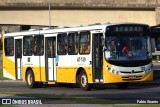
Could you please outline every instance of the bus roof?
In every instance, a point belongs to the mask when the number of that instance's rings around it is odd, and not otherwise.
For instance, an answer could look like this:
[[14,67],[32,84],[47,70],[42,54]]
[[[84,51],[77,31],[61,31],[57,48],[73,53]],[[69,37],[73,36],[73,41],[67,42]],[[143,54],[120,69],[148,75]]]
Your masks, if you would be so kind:
[[4,34],[4,37],[10,37],[19,36],[32,35],[47,34],[56,33],[71,32],[83,31],[94,30],[101,30],[105,31],[106,27],[110,26],[119,25],[129,24],[128,25],[130,24],[139,25],[149,26],[147,24],[135,23],[94,23],[96,24],[92,24],[85,26],[81,26],[83,25],[78,26],[68,27],[69,26],[65,27],[66,26],[62,27],[57,27],[53,29],[41,29],[33,30],[35,29],[26,31],[18,32],[8,33]]

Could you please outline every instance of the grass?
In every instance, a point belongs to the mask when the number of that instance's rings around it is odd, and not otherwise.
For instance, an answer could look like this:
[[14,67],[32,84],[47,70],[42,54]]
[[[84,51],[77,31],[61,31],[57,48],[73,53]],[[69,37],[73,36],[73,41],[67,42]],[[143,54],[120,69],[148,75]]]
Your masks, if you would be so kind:
[[0,107],[16,107],[18,106],[8,105],[0,105]]
[[0,91],[0,94],[7,94],[11,95],[11,94],[19,96],[36,98],[41,99],[48,99],[52,101],[52,99],[55,100],[69,102],[77,103],[86,104],[114,104],[114,101],[104,99],[92,98],[84,98],[84,97],[82,98],[67,96],[64,94],[59,95],[51,94],[32,94],[26,93],[12,92],[5,92],[1,93]]
[[0,80],[4,80],[5,78],[3,76],[2,67],[0,65]]
[[[2,66],[2,65],[0,65],[0,80],[6,79],[3,77]],[[2,54],[2,50],[0,50],[0,56]]]
[[0,68],[0,80],[7,80],[7,78],[3,77],[3,73],[1,65]]

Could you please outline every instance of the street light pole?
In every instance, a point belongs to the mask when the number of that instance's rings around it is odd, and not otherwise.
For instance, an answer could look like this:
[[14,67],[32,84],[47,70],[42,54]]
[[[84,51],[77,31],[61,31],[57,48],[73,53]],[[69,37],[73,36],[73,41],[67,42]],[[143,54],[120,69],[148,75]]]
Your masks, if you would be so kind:
[[48,0],[49,6],[49,29],[51,26],[51,5],[50,0]]

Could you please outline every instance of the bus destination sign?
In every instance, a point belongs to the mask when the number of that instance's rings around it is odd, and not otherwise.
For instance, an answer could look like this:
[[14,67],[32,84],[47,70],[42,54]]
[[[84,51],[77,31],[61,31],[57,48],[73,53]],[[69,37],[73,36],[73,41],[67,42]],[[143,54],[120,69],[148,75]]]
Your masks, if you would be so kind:
[[113,30],[115,31],[113,32],[143,32],[143,27],[141,26],[115,26]]

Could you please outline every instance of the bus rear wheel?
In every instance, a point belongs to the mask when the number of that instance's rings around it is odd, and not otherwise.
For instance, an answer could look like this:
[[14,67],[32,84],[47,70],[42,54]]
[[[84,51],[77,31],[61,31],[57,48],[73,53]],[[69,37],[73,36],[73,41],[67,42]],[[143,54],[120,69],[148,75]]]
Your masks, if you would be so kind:
[[29,69],[26,75],[26,82],[28,87],[30,88],[34,88],[38,87],[39,84],[36,82],[35,83],[35,78],[33,72],[30,70]]
[[127,89],[129,85],[129,83],[127,82],[125,83],[117,83],[117,88],[120,89]]
[[88,78],[85,72],[86,71],[82,71],[79,76],[78,79],[79,84],[81,89],[87,91],[89,91],[92,87],[92,85],[88,83]]

